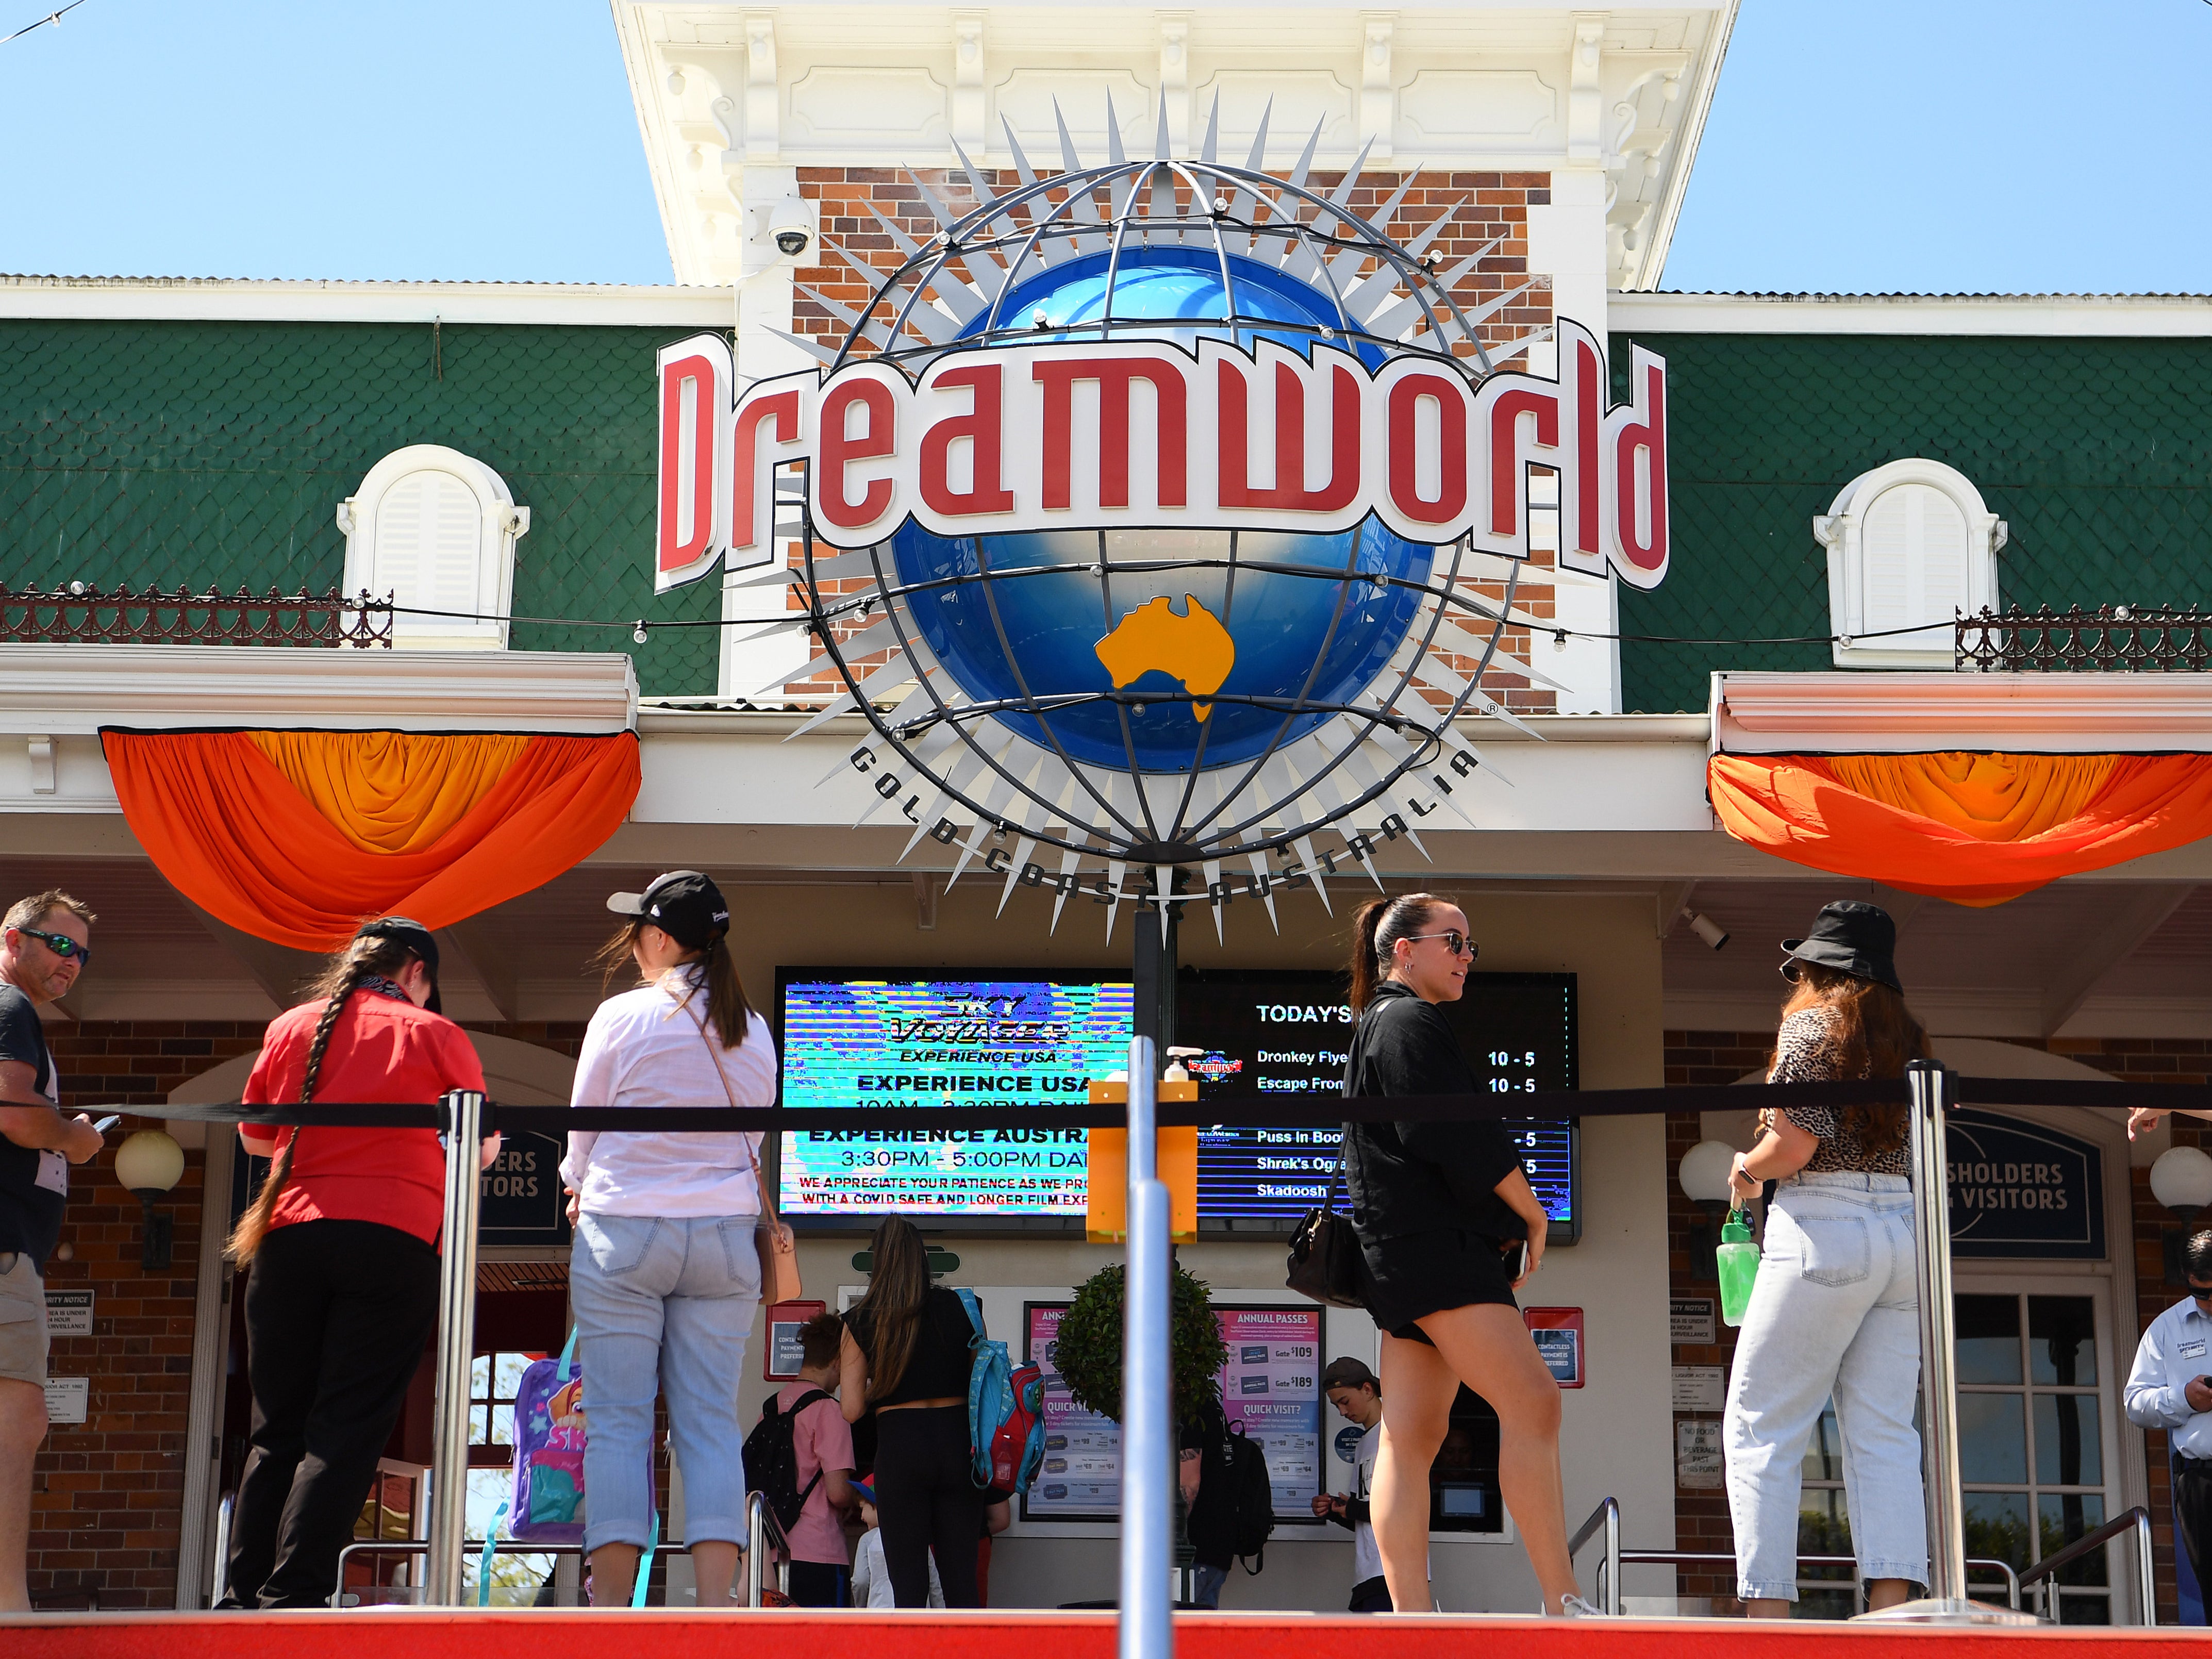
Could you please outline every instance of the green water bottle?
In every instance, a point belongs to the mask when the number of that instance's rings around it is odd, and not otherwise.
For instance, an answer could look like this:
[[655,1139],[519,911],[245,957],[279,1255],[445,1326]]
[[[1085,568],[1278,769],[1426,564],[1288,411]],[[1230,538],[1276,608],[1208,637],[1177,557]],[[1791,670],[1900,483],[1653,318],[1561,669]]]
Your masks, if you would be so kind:
[[1723,1322],[1729,1327],[1740,1327],[1752,1295],[1760,1261],[1759,1248],[1753,1243],[1747,1214],[1740,1207],[1730,1211],[1722,1230],[1722,1242],[1717,1249],[1717,1263]]

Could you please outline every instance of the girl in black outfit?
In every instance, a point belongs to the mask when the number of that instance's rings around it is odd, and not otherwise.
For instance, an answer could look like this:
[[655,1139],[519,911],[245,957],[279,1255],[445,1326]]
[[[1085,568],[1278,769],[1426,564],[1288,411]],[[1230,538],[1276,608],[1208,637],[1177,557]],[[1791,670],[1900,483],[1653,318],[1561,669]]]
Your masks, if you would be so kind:
[[946,1608],[980,1607],[976,1577],[978,1540],[983,1534],[986,1494],[973,1482],[967,1401],[974,1328],[958,1296],[931,1284],[925,1243],[911,1223],[893,1217],[880,1224],[872,1241],[872,1266],[868,1292],[846,1316],[841,1354],[841,1407],[849,1422],[874,1409],[878,1434],[873,1480],[887,1571],[899,1608],[928,1607],[930,1559],[933,1552]]
[[[1373,1528],[1394,1607],[1424,1611],[1433,1604],[1426,1577],[1431,1467],[1448,1433],[1449,1409],[1462,1382],[1492,1405],[1500,1421],[1500,1486],[1542,1588],[1546,1613],[1592,1612],[1578,1595],[1566,1542],[1559,1444],[1560,1393],[1523,1325],[1512,1294],[1539,1267],[1549,1223],[1504,1133],[1495,1121],[1347,1122],[1344,1139],[1346,1181],[1367,1271],[1366,1304],[1381,1331],[1382,1426],[1370,1495]],[[1480,1085],[1439,1004],[1458,1000],[1475,951],[1462,911],[1433,895],[1416,894],[1367,903],[1356,915],[1351,1005],[1363,1011],[1349,1057],[1345,1092],[1350,1097],[1476,1095]]]

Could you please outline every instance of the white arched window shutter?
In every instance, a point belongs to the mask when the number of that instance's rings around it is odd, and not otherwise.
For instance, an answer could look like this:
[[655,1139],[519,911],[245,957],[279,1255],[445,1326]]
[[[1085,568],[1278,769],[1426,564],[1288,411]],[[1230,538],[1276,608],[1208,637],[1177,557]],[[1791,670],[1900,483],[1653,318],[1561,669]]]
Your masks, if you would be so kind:
[[355,495],[339,504],[336,522],[347,537],[343,592],[391,597],[395,605],[394,644],[403,648],[480,650],[507,647],[516,541],[530,528],[530,508],[516,504],[501,476],[480,461],[443,446],[416,445],[392,452],[372,467]]
[[1954,661],[1954,618],[1999,605],[1996,555],[2007,540],[2007,526],[1987,511],[1978,489],[1962,473],[1938,461],[1912,458],[1890,463],[1853,479],[1838,495],[1827,514],[1813,519],[1814,534],[1827,548],[1833,659],[1838,667],[1950,668]]

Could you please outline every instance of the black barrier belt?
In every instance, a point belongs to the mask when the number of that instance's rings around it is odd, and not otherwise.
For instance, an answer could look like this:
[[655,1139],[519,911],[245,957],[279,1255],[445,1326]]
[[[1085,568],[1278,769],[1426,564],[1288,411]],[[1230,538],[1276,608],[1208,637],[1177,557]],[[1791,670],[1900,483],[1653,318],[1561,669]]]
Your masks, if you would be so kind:
[[[1302,1127],[1360,1121],[1419,1122],[1559,1119],[1797,1107],[1826,1109],[1905,1103],[1911,1097],[1903,1079],[1862,1081],[1357,1098],[1326,1097],[1228,1103],[1159,1103],[1155,1115],[1161,1127]],[[1125,1107],[1084,1103],[1066,1106],[885,1107],[819,1109],[702,1107],[656,1108],[486,1106],[485,1129],[562,1134],[573,1130],[639,1133],[920,1131],[1120,1128],[1127,1125]],[[1967,1106],[2041,1105],[2110,1109],[2212,1109],[2212,1086],[1961,1078],[1954,1081],[1954,1104]],[[254,1125],[443,1128],[446,1118],[440,1106],[316,1103],[312,1108],[215,1105],[111,1108],[139,1116]]]

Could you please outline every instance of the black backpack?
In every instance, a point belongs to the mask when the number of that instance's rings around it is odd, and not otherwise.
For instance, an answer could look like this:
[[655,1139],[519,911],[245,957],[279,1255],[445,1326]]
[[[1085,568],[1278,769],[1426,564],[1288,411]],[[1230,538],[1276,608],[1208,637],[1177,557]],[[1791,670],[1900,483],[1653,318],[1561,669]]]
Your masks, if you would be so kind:
[[1188,1518],[1188,1534],[1200,1559],[1247,1559],[1247,1573],[1256,1577],[1264,1568],[1264,1547],[1275,1526],[1272,1486],[1263,1447],[1248,1437],[1242,1425],[1231,1425],[1218,1410],[1202,1419],[1204,1430],[1199,1497]]
[[796,1524],[808,1498],[823,1477],[820,1468],[802,1492],[798,1484],[794,1431],[797,1417],[816,1402],[832,1399],[824,1390],[807,1389],[787,1412],[779,1412],[774,1394],[764,1403],[762,1419],[743,1443],[743,1461],[748,1485],[759,1491],[787,1534]]

